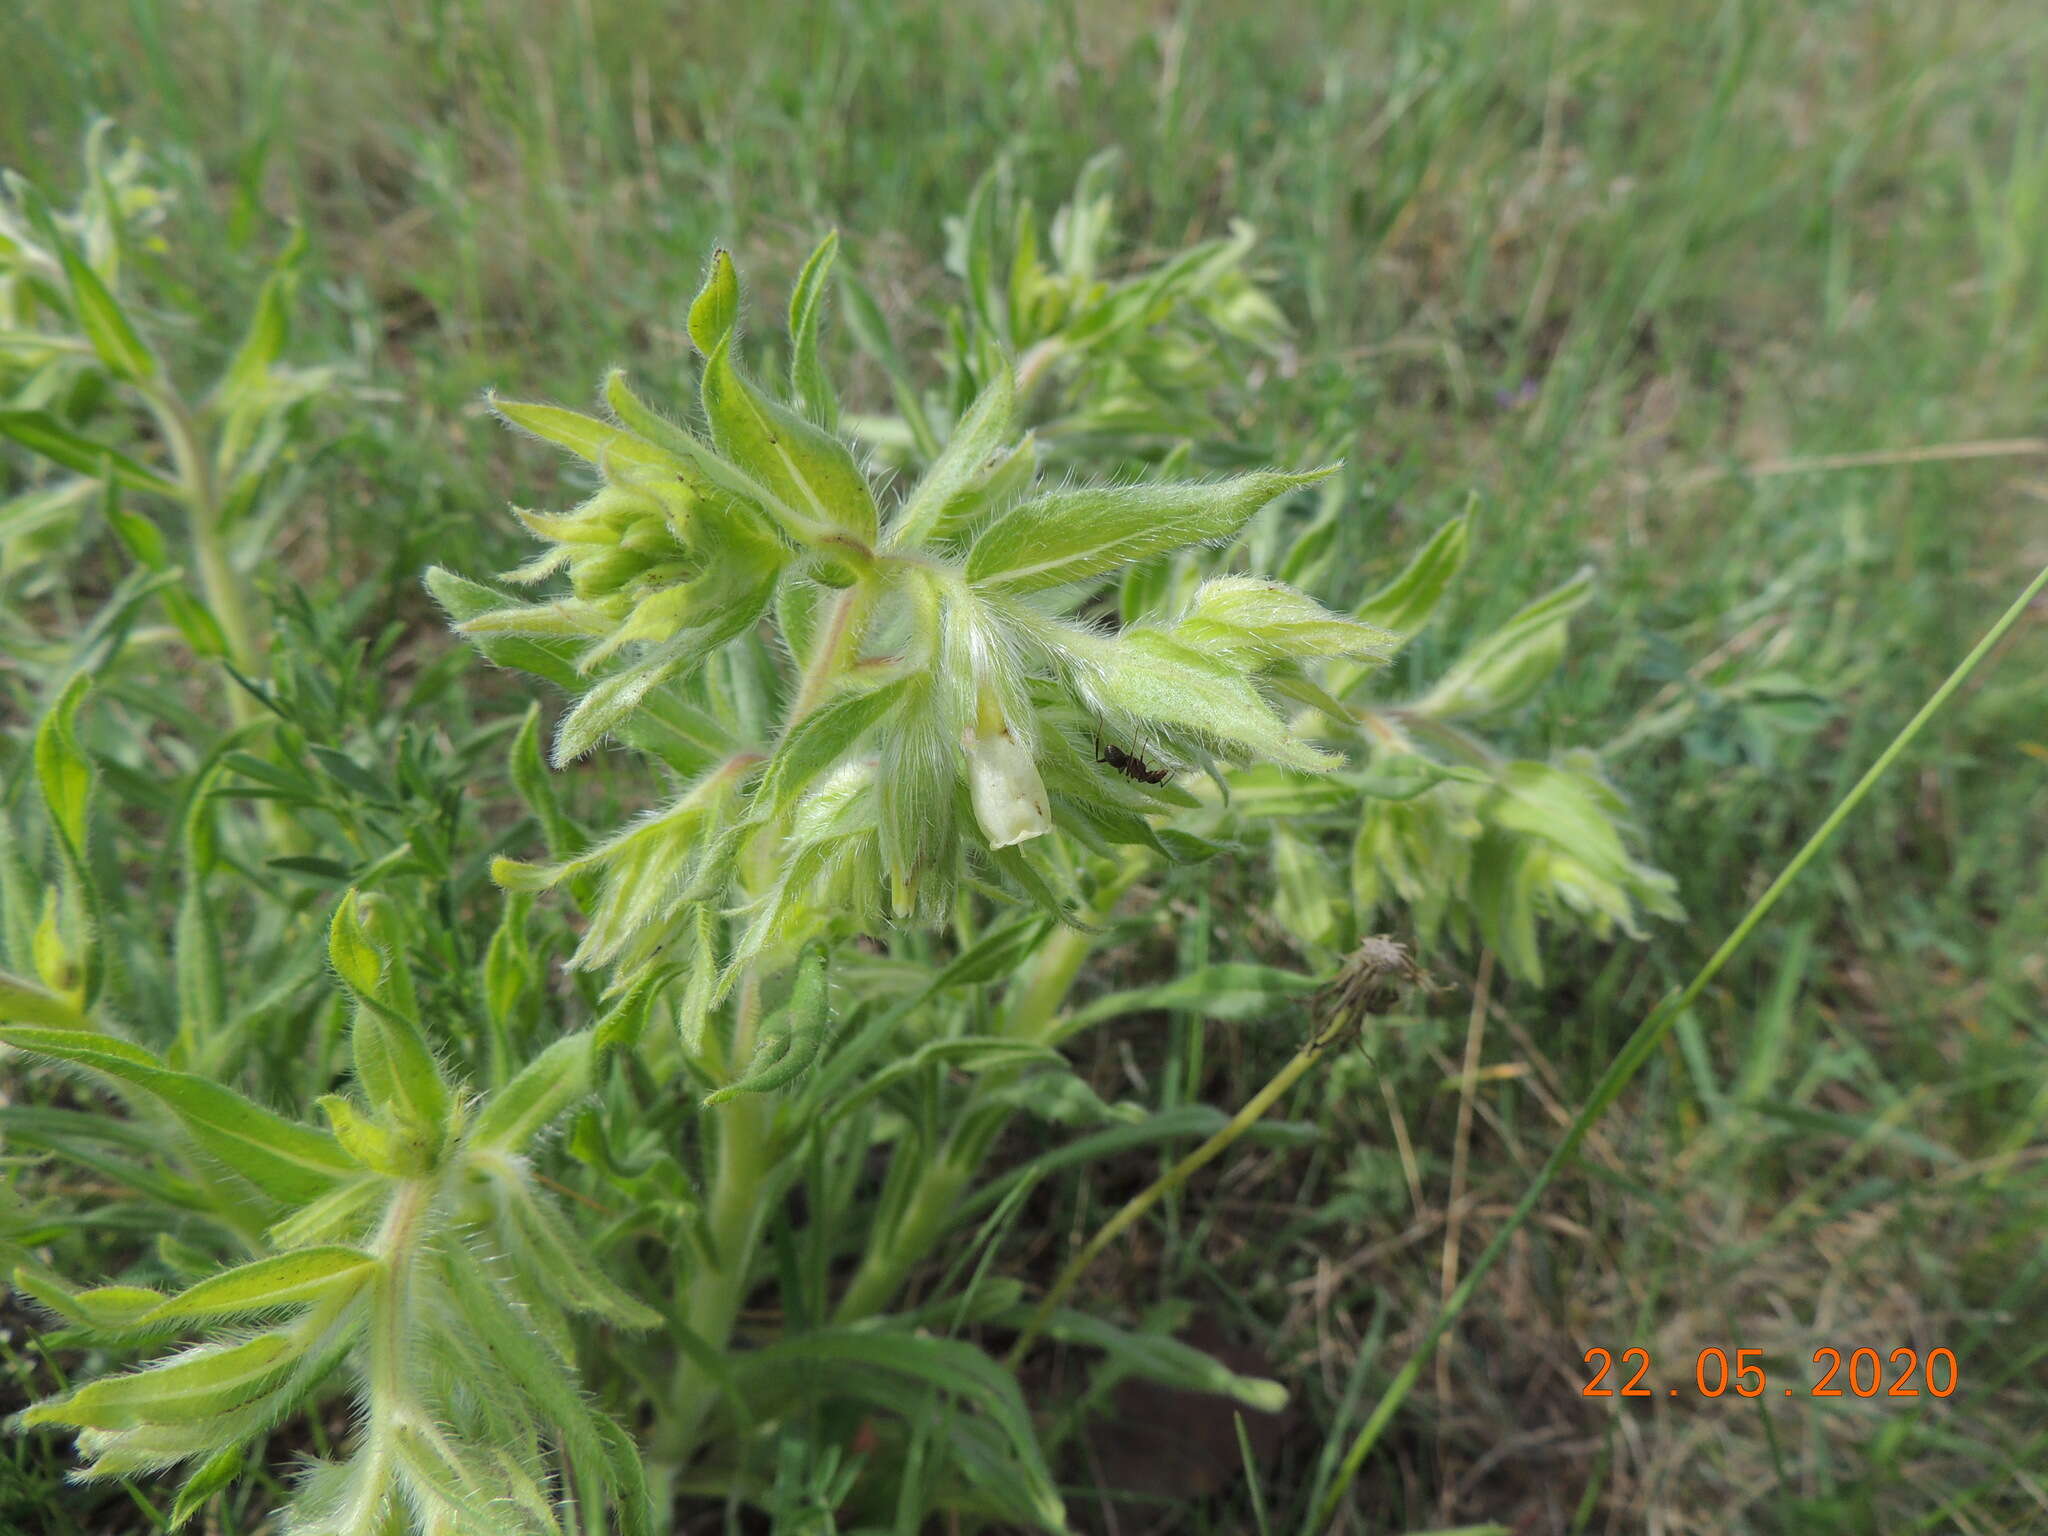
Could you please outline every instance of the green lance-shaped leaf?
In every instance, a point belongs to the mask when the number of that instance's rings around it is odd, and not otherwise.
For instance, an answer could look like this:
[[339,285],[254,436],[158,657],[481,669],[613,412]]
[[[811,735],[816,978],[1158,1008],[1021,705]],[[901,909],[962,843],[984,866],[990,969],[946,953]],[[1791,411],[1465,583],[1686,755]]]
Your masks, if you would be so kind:
[[90,677],[82,673],[72,679],[37,729],[35,744],[36,769],[43,800],[68,858],[81,861],[85,858],[89,808],[93,779],[90,762],[76,737],[75,714],[90,685]]
[[298,264],[306,248],[305,226],[294,223],[285,245],[274,262],[251,311],[248,328],[218,387],[224,400],[238,403],[258,397],[289,340],[291,302],[296,285]]
[[332,1136],[284,1119],[220,1084],[192,1074],[165,1069],[147,1050],[116,1038],[87,1031],[11,1026],[0,1028],[0,1044],[84,1066],[114,1080],[141,1088],[163,1101],[206,1152],[268,1194],[295,1203],[318,1197],[355,1168]]
[[1223,576],[1210,579],[1197,589],[1173,631],[1176,638],[1218,660],[1251,666],[1302,658],[1332,656],[1384,657],[1397,637],[1377,627],[1330,612],[1310,596],[1280,583],[1247,576]]
[[426,1135],[407,1124],[389,1125],[382,1117],[366,1114],[341,1095],[327,1094],[315,1101],[343,1149],[367,1170],[391,1178],[414,1178],[432,1170],[434,1149]]
[[257,1434],[277,1419],[277,1398],[266,1398],[233,1412],[185,1425],[150,1425],[114,1432],[83,1430],[77,1437],[78,1454],[84,1462],[70,1474],[81,1482],[138,1475],[163,1470],[193,1458],[211,1454],[225,1437],[243,1439]]
[[208,882],[218,863],[212,789],[222,770],[217,760],[197,774],[185,816],[182,839],[184,852],[183,884],[174,932],[174,970],[181,1032],[201,1042],[212,1041],[226,1017],[227,1007],[221,935]]
[[1635,866],[1626,849],[1620,825],[1627,809],[1616,793],[1595,777],[1541,761],[1510,762],[1499,772],[1497,793],[1486,800],[1482,813],[1490,823],[1508,830],[1553,843],[1615,882],[1626,879]]
[[823,1046],[829,1027],[826,956],[822,947],[813,947],[801,957],[789,1000],[763,1027],[753,1061],[746,1075],[707,1096],[702,1102],[708,1108],[743,1094],[771,1092],[796,1080],[815,1060]]
[[163,572],[169,568],[171,561],[168,543],[156,522],[145,514],[125,508],[121,503],[118,478],[108,475],[101,488],[100,511],[109,527],[139,565],[153,572]]
[[408,1503],[419,1510],[428,1536],[545,1536],[559,1536],[560,1527],[531,1478],[502,1452],[488,1456],[480,1447],[410,1423],[399,1423],[389,1434],[396,1461],[405,1481]]
[[609,1487],[617,1502],[622,1530],[628,1533],[648,1531],[648,1496],[641,1461],[615,1423],[589,1403],[579,1389],[572,1369],[533,1328],[531,1319],[513,1305],[496,1279],[465,1254],[454,1254],[443,1264],[443,1272],[466,1320],[540,1416],[579,1471]]
[[1441,783],[1451,781],[1482,786],[1491,784],[1494,780],[1486,771],[1465,765],[1446,764],[1412,751],[1385,751],[1375,755],[1369,767],[1350,781],[1357,793],[1376,799],[1400,801],[1412,799]]
[[[837,1063],[819,1073],[810,1100],[829,1123],[836,1122],[905,1081],[914,1081],[934,1067],[974,1074],[1042,1066],[1066,1069],[1065,1057],[1046,1045],[994,1036],[954,1036],[928,1043],[880,1068],[854,1078]],[[1034,926],[1049,926],[1046,919],[1034,919]],[[853,1071],[865,1063],[857,1059]]]
[[96,480],[108,474],[126,489],[177,498],[182,494],[176,483],[128,456],[74,432],[47,411],[32,409],[0,409],[0,433],[56,464]]
[[[1076,1310],[1058,1309],[1045,1322],[1041,1331],[1049,1339],[1102,1350],[1113,1364],[1142,1377],[1181,1390],[1227,1396],[1259,1412],[1274,1413],[1284,1410],[1290,1395],[1278,1381],[1239,1374],[1201,1350],[1163,1334],[1130,1331]],[[1021,1305],[992,1319],[998,1326],[1023,1327],[1031,1323],[1031,1307]]]
[[568,450],[609,473],[625,470],[641,470],[674,477],[686,467],[680,457],[626,429],[576,411],[551,405],[503,400],[493,393],[485,397],[490,408],[508,423]]
[[939,528],[942,515],[954,500],[980,483],[1008,442],[1015,422],[1015,391],[1013,371],[1005,365],[994,373],[893,520],[889,533],[890,546],[912,548],[927,540]]
[[349,1179],[273,1223],[266,1231],[266,1237],[275,1248],[295,1250],[343,1241],[362,1231],[374,1218],[374,1208],[388,1197],[390,1186],[387,1178],[356,1168]]
[[351,1035],[356,1075],[374,1105],[412,1133],[422,1136],[436,1153],[451,1109],[450,1093],[415,1019],[410,982],[402,954],[390,954],[372,927],[389,927],[389,908],[381,898],[351,890],[338,905],[330,927],[329,955],[335,971],[360,1003]]
[[90,1030],[89,1020],[72,1002],[34,981],[5,972],[0,972],[0,1023],[18,1023],[47,1026],[59,1030],[86,1032]]
[[212,1497],[234,1483],[244,1469],[245,1457],[241,1446],[231,1446],[216,1453],[196,1469],[182,1485],[174,1501],[169,1517],[169,1528],[174,1531],[184,1528],[197,1516]]
[[[208,607],[165,571],[161,573],[163,583],[159,590],[166,613],[195,656],[218,660],[227,655],[227,641],[218,619]],[[114,501],[119,482],[110,479],[106,485],[108,503]],[[128,513],[131,524],[142,519],[140,514]]]
[[919,390],[894,341],[876,298],[849,272],[841,268],[839,285],[844,299],[846,324],[861,347],[871,354],[889,380],[895,404],[909,430],[919,456],[929,461],[941,450]]
[[[583,686],[573,659],[583,642],[535,640],[508,634],[476,634],[463,632],[486,658],[496,665],[519,668],[571,692]],[[507,595],[440,567],[429,567],[422,581],[454,626],[461,630],[471,621],[508,606]]]
[[596,1040],[588,1031],[560,1038],[542,1051],[480,1109],[467,1141],[470,1147],[493,1152],[519,1152],[570,1106],[591,1093]]
[[[587,687],[587,680],[577,670],[575,658],[587,641],[535,639],[507,633],[474,633],[465,628],[472,621],[507,607],[506,595],[439,567],[429,567],[423,583],[457,629],[492,663],[525,671],[574,694]],[[655,755],[684,776],[691,776],[732,749],[727,734],[714,720],[670,693],[656,693],[616,727],[628,742]]]
[[829,432],[837,425],[837,401],[819,356],[825,294],[839,244],[837,230],[828,233],[807,261],[791,294],[789,324],[792,345],[791,392],[811,418]]
[[1037,482],[1039,457],[1036,431],[1027,431],[1014,445],[995,454],[984,470],[946,500],[931,528],[930,539],[953,540],[965,537],[994,510],[1020,501]]
[[507,895],[500,921],[489,942],[481,972],[486,1009],[494,1029],[490,1074],[493,1082],[502,1086],[510,1070],[508,1035],[528,999],[535,997],[540,985],[540,966],[527,940],[526,929],[533,899],[527,894],[514,892]]
[[754,624],[765,611],[773,591],[773,575],[749,583],[728,567],[695,579],[690,585],[704,596],[707,606],[695,615],[696,622],[634,663],[594,684],[558,724],[550,756],[555,767],[562,768],[596,747],[608,735],[629,735],[640,712],[661,685],[687,678],[698,670],[712,652]]
[[606,375],[602,388],[603,398],[624,427],[653,444],[684,457],[690,457],[693,442],[686,430],[668,419],[643,401],[631,387],[622,369],[614,368]]
[[1398,576],[1360,602],[1353,613],[1359,621],[1384,629],[1405,640],[1421,630],[1431,617],[1450,583],[1464,564],[1468,548],[1468,518],[1461,515],[1444,524]]
[[731,809],[737,768],[731,765],[702,776],[668,804],[629,824],[575,858],[550,865],[531,864],[500,857],[491,864],[492,879],[507,891],[542,892],[582,875],[620,866],[643,874],[655,862],[667,877],[694,866],[706,831],[715,831]]
[[1087,488],[1055,492],[1018,505],[992,523],[977,538],[968,556],[968,576],[976,583],[1023,593],[1103,576],[1127,564],[1189,545],[1231,538],[1262,507],[1287,491],[1316,482],[1333,471],[1333,467],[1297,474],[1263,470],[1212,483],[1144,484]]
[[1113,182],[1123,152],[1116,146],[1098,152],[1088,160],[1077,177],[1070,199],[1055,218],[1052,233],[1053,252],[1064,276],[1085,278],[1094,276],[1103,244],[1109,234],[1114,207]]
[[305,1342],[287,1331],[275,1331],[234,1344],[208,1343],[138,1372],[102,1378],[63,1397],[36,1404],[22,1414],[23,1425],[56,1424],[111,1432],[153,1424],[183,1425],[238,1409],[277,1387],[302,1353]]
[[976,985],[1012,975],[1052,930],[1043,916],[1030,915],[993,927],[949,962],[928,982],[928,990],[934,992],[954,987]]
[[540,708],[537,703],[529,707],[516,736],[509,758],[510,774],[515,788],[540,824],[550,857],[565,858],[577,851],[582,838],[562,807],[541,748]]
[[1159,985],[1108,994],[1073,1012],[1061,1031],[1066,1036],[1112,1018],[1139,1012],[1182,1010],[1207,1018],[1232,1021],[1276,1021],[1296,1018],[1304,1001],[1324,984],[1315,976],[1247,962],[1230,962],[1199,968]]
[[1535,845],[1496,836],[1481,839],[1471,854],[1470,899],[1481,937],[1514,979],[1541,986],[1544,976],[1537,928],[1541,879],[1540,849]]
[[821,1375],[839,1391],[851,1390],[873,1403],[908,1412],[916,1403],[906,1386],[929,1387],[972,1407],[999,1438],[986,1448],[990,1461],[968,1468],[979,1482],[992,1482],[998,1474],[1013,1482],[1026,1507],[1016,1513],[1053,1532],[1066,1530],[1061,1504],[1014,1377],[991,1360],[983,1350],[965,1341],[870,1329],[836,1328],[805,1331],[733,1358],[735,1378],[743,1391],[776,1401],[817,1392]]
[[715,1003],[720,970],[718,918],[711,903],[699,902],[676,920],[679,937],[672,950],[683,984],[674,999],[677,1033],[685,1051],[694,1057],[702,1055],[706,1047],[707,1029]]
[[875,797],[880,849],[890,881],[892,906],[899,919],[936,911],[949,899],[960,832],[960,733],[972,716],[972,680],[940,667],[913,673],[901,703],[882,739]]
[[113,1286],[74,1291],[54,1276],[18,1266],[11,1275],[15,1289],[69,1322],[98,1332],[121,1333],[134,1331],[165,1299],[160,1293],[144,1287]]
[[694,347],[707,358],[735,332],[738,322],[740,299],[740,286],[736,267],[727,251],[721,248],[714,251],[705,280],[690,306],[687,318],[687,329]]
[[353,1248],[331,1244],[272,1256],[215,1275],[164,1301],[137,1319],[137,1323],[201,1321],[264,1314],[284,1308],[314,1303],[366,1283],[379,1262],[372,1255]]
[[786,730],[750,800],[750,818],[764,823],[782,814],[814,779],[841,759],[904,695],[910,680],[900,678],[869,689],[844,694],[812,712]]
[[531,1274],[557,1304],[570,1311],[591,1314],[632,1329],[660,1327],[664,1318],[619,1287],[591,1259],[588,1242],[573,1231],[557,1209],[523,1176],[509,1172],[494,1180],[494,1189],[510,1230],[506,1235],[514,1245],[510,1255],[523,1273]]
[[735,368],[730,335],[709,355],[702,379],[703,404],[716,447],[796,515],[798,538],[806,544],[845,547],[847,535],[863,550],[871,548],[877,536],[878,514],[869,485],[844,442],[764,395]]
[[57,253],[69,287],[73,311],[83,332],[103,362],[120,376],[143,383],[155,377],[158,363],[116,297],[58,225],[40,191],[26,179],[9,172],[7,184],[40,236]]
[[[674,973],[673,967],[654,965],[643,971],[635,982],[621,994],[615,994],[591,1029],[595,1052],[600,1055],[609,1051],[629,1053],[636,1049],[643,1035],[653,1003]],[[690,918],[679,913],[676,927],[686,935],[682,945],[687,945]],[[702,911],[703,904],[694,904]]]
[[1008,180],[1000,161],[983,172],[972,191],[966,213],[958,228],[958,268],[966,283],[970,303],[984,330],[1007,343],[1010,335],[1009,312],[995,274],[998,189],[999,180]]
[[1565,654],[1570,616],[1591,597],[1593,576],[1590,566],[1520,611],[1501,628],[1467,649],[1414,709],[1421,714],[1442,718],[1483,716],[1512,708],[1527,700],[1553,672]]
[[1164,732],[1188,735],[1299,768],[1328,770],[1341,760],[1293,736],[1244,675],[1243,669],[1215,663],[1157,630],[1133,628],[1112,639],[1076,635],[1070,644],[1082,664],[1075,675],[1098,712],[1126,717]]
[[1348,915],[1345,885],[1316,845],[1284,824],[1274,827],[1269,852],[1273,883],[1271,910],[1276,923],[1306,949],[1343,947],[1351,937],[1343,928]]

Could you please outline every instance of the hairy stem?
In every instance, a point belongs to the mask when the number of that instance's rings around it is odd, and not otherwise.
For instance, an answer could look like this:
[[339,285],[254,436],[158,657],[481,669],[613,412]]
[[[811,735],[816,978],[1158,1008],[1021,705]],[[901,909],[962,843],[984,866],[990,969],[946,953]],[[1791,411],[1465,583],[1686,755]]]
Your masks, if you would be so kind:
[[850,667],[858,654],[860,641],[873,610],[876,595],[870,578],[865,578],[838,593],[832,601],[827,621],[805,668],[791,712],[791,724],[805,717],[821,702],[830,685]]
[[1015,377],[1015,392],[1020,400],[1032,391],[1049,368],[1065,350],[1066,343],[1058,337],[1048,337],[1036,343],[1025,352],[1018,362]]
[[[762,1097],[743,1095],[719,1105],[713,1112],[716,1162],[706,1218],[713,1251],[692,1272],[683,1292],[680,1309],[685,1326],[714,1352],[724,1351],[742,1300],[764,1214],[763,1198],[767,1172],[768,1106]],[[697,1362],[686,1357],[679,1363],[673,1400],[672,1453],[678,1463],[687,1458],[715,1397],[716,1385]],[[761,1011],[761,978],[751,971],[744,980],[728,1062],[729,1076],[736,1078],[745,1072],[754,1049]]]
[[372,1250],[382,1262],[376,1279],[367,1347],[367,1421],[349,1507],[336,1522],[339,1530],[365,1529],[386,1497],[391,1474],[393,1431],[411,1412],[404,1371],[408,1349],[406,1319],[419,1226],[434,1197],[434,1182],[424,1178],[401,1183],[386,1212]]
[[[145,396],[168,445],[186,505],[195,561],[204,600],[220,627],[230,665],[246,675],[252,674],[262,658],[255,635],[247,585],[234,568],[227,550],[219,491],[212,464],[200,440],[196,421],[184,400],[171,389],[151,387]],[[231,677],[226,688],[230,719],[239,727],[257,718],[259,707]]]
[[[706,1218],[713,1251],[693,1271],[678,1302],[683,1324],[714,1354],[724,1350],[744,1295],[763,1221],[771,1170],[769,1155],[772,1099],[743,1094],[715,1108],[715,1163]],[[821,703],[834,682],[853,665],[878,593],[867,575],[836,595],[801,676],[790,719],[799,721]],[[716,1384],[697,1361],[686,1357],[678,1365],[662,1457],[677,1466],[688,1459],[716,1394]],[[731,1081],[746,1073],[754,1051],[761,1013],[762,968],[756,966],[744,978],[726,1067]],[[759,864],[750,883],[765,887],[774,877],[771,839],[759,842]]]
[[[188,516],[189,531],[204,603],[220,628],[228,666],[246,678],[259,673],[263,658],[252,615],[253,607],[248,583],[235,569],[228,552],[218,480],[189,405],[166,383],[144,387],[143,394],[169,448]],[[257,805],[257,816],[274,851],[282,853],[304,850],[306,838],[278,803],[266,800]],[[229,720],[238,730],[270,719],[268,715],[233,675],[222,678]]]

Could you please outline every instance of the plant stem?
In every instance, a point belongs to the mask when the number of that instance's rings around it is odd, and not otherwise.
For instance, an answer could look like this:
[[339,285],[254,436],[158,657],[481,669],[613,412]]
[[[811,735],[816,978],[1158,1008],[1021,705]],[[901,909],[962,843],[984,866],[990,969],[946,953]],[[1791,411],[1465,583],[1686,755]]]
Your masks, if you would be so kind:
[[[743,1095],[719,1105],[715,1111],[716,1162],[707,1217],[713,1251],[692,1271],[680,1306],[685,1325],[713,1351],[724,1351],[744,1295],[763,1215],[768,1106],[759,1096]],[[678,1363],[670,1431],[675,1461],[687,1459],[717,1386],[695,1361],[686,1357]],[[727,1068],[734,1078],[744,1072],[753,1052],[760,1015],[760,975],[750,970],[744,981]]]
[[[765,1213],[772,1100],[744,1094],[715,1108],[716,1159],[707,1219],[713,1250],[693,1272],[679,1303],[684,1324],[713,1352],[724,1351],[743,1299]],[[832,683],[853,665],[878,593],[872,577],[864,573],[860,580],[837,594],[802,674],[790,718],[792,725],[821,704]],[[684,1358],[678,1366],[664,1451],[678,1466],[689,1457],[717,1386],[694,1360]],[[757,965],[744,979],[727,1065],[733,1079],[746,1072],[756,1044],[763,973]],[[755,877],[760,884],[773,880],[771,842],[759,844],[764,857]]]
[[1066,1264],[1038,1305],[1006,1357],[1006,1365],[1015,1368],[1087,1268],[1128,1228],[1161,1200],[1239,1139],[1318,1061],[1326,1048],[1355,1026],[1356,1018],[1343,1013],[1321,1028],[1225,1126],[1177,1162],[1118,1210]]
[[[228,556],[216,477],[188,405],[173,389],[152,387],[144,393],[169,448],[186,505],[195,562],[205,603],[219,624],[230,664],[245,675],[252,675],[261,659],[251,617],[247,589]],[[240,727],[258,718],[259,706],[231,677],[227,681],[227,703],[232,722]]]
[[1065,349],[1065,343],[1057,337],[1048,337],[1031,346],[1018,362],[1015,377],[1015,391],[1020,401],[1033,390],[1045,372]]
[[382,1265],[374,1284],[374,1305],[368,1341],[368,1414],[352,1503],[365,1516],[382,1497],[388,1483],[393,1429],[410,1408],[405,1381],[407,1309],[417,1248],[416,1231],[434,1196],[436,1186],[432,1179],[414,1179],[401,1183],[386,1211],[373,1248]]
[[1588,1134],[1699,996],[1909,745],[2012,628],[2048,583],[2048,567],[2044,567],[1844,796],[1681,991],[1655,1007],[1629,1037],[1519,1201],[1390,1382],[1349,1447],[1335,1479],[1316,1511],[1314,1524],[1320,1529],[1332,1520],[1365,1459],[1420,1376],[1423,1367],[1477,1290],[1478,1286]]
[[885,1308],[898,1292],[910,1270],[930,1251],[947,1229],[975,1169],[957,1165],[941,1152],[924,1166],[885,1238],[870,1246],[835,1310],[834,1320],[842,1325],[869,1317]]
[[1149,857],[1133,852],[1097,894],[1086,919],[1086,926],[1063,926],[1056,930],[1034,957],[1031,968],[1007,1000],[997,1032],[1009,1038],[1042,1043],[1054,1030],[1057,1017],[1077,975],[1101,936],[1091,930],[1107,924],[1126,891],[1151,868]]
[[859,644],[876,597],[871,580],[864,576],[858,583],[839,592],[832,602],[829,617],[803,674],[791,715],[791,724],[805,717],[820,703],[829,685],[846,671],[858,653]]
[[[932,1249],[951,1225],[960,1200],[980,1166],[979,1157],[955,1155],[951,1144],[921,1166],[895,1221],[871,1243],[834,1314],[842,1325],[875,1314],[893,1299],[909,1273]],[[1042,1041],[1052,1034],[1064,999],[1100,935],[1090,930],[1107,922],[1128,888],[1151,867],[1147,857],[1135,853],[1102,887],[1091,906],[1087,928],[1062,927],[1048,939],[1009,997],[996,1032],[1012,1039]],[[996,1070],[982,1075],[976,1085],[985,1094],[1009,1080],[1010,1074]]]

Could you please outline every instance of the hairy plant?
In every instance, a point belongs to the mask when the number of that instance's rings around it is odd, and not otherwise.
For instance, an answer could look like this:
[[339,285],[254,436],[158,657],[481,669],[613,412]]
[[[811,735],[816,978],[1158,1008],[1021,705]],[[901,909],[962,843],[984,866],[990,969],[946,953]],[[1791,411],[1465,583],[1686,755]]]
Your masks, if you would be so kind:
[[[1565,917],[1605,933],[1675,909],[1591,756],[1523,761],[1474,735],[1543,686],[1590,585],[1581,577],[1466,648],[1418,698],[1376,702],[1370,681],[1433,614],[1462,560],[1468,523],[1453,520],[1385,587],[1336,600],[1332,535],[1353,503],[1340,465],[1193,473],[1243,358],[1284,344],[1279,310],[1247,272],[1249,232],[1113,277],[1104,164],[1092,165],[1040,251],[1033,217],[985,181],[953,242],[970,298],[949,325],[938,395],[923,392],[858,283],[842,286],[858,338],[885,363],[900,415],[844,418],[820,348],[838,241],[821,243],[795,282],[778,376],[746,367],[739,273],[720,251],[686,316],[699,364],[696,399],[663,411],[613,372],[599,414],[493,398],[504,422],[566,452],[586,494],[568,510],[516,512],[541,551],[495,581],[434,568],[426,586],[481,654],[565,697],[544,756],[541,710],[430,735],[397,726],[362,652],[308,603],[284,603],[267,685],[198,621],[186,644],[232,667],[228,728],[153,727],[175,776],[152,789],[134,745],[149,703],[118,668],[97,688],[61,646],[36,665],[39,724],[0,824],[0,1030],[42,1102],[0,1107],[0,1131],[28,1154],[0,1220],[16,1286],[62,1320],[50,1339],[90,1365],[19,1420],[76,1431],[83,1479],[186,1468],[171,1523],[240,1488],[303,1423],[315,1441],[286,1516],[306,1536],[665,1529],[679,1495],[752,1502],[793,1531],[955,1516],[1064,1530],[1050,1454],[1081,1417],[1041,1429],[981,1331],[1057,1340],[1094,1361],[1090,1401],[1127,1373],[1272,1409],[1286,1396],[1171,1337],[1067,1305],[1075,1269],[1038,1300],[994,1267],[997,1242],[1035,1182],[1132,1149],[1196,1142],[1175,1177],[1227,1149],[1414,967],[1395,945],[1359,945],[1384,921],[1489,946],[1534,976],[1540,925]],[[232,390],[177,407],[81,237],[28,196],[22,290],[90,338],[35,365],[102,368],[140,403],[123,456],[28,406],[10,433],[111,499],[118,484],[183,503],[202,572],[228,506],[147,465],[211,422],[214,466],[243,462]],[[1062,1049],[1081,1032],[1154,1007],[1229,1019],[1302,1015],[1307,1043],[1240,1113],[1104,1100]],[[1226,859],[1249,871],[1300,966],[1232,960],[1114,991],[1091,960],[1157,921],[1133,893],[1184,890]],[[551,771],[616,746],[644,810],[607,829],[584,826]],[[176,846],[176,921],[151,924],[119,896],[148,839],[154,825]],[[96,1216],[125,1242],[53,1248],[51,1218],[79,1201],[43,1164],[86,1169],[114,1192]],[[168,560],[156,591],[218,616],[226,587],[186,588]],[[997,1138],[1023,1117],[1043,1124],[1037,1155],[999,1164]],[[496,760],[512,788],[489,819],[463,793]],[[259,419],[274,438],[301,430],[283,392]],[[65,1279],[79,1261],[118,1271],[102,1286]],[[99,656],[120,660],[128,631],[110,623]]]
[[[39,467],[0,513],[9,540],[4,569],[34,589],[26,554],[40,552],[44,586],[76,557],[83,511],[94,504],[134,567],[68,661],[78,667],[105,661],[111,630],[131,623],[135,609],[155,598],[190,651],[250,674],[262,659],[247,570],[289,508],[304,469],[293,450],[303,447],[305,407],[332,388],[338,370],[282,362],[303,239],[293,234],[249,312],[242,341],[202,394],[180,385],[138,307],[122,298],[123,280],[138,247],[156,241],[169,199],[149,181],[139,147],[111,153],[112,124],[101,119],[87,138],[85,189],[75,209],[58,213],[34,184],[9,172],[12,206],[0,204],[0,435],[27,450]],[[9,648],[40,656],[62,646],[24,628],[18,608],[6,620]],[[224,679],[226,706],[238,725],[261,713],[248,693]],[[133,500],[174,509],[180,521],[169,537]]]

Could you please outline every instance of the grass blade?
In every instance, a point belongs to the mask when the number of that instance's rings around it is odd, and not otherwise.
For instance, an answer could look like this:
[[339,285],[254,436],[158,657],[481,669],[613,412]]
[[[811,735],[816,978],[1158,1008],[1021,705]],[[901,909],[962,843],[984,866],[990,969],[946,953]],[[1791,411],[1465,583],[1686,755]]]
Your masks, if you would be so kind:
[[1651,1011],[1626,1042],[1508,1217],[1447,1301],[1434,1324],[1409,1355],[1350,1444],[1334,1482],[1316,1511],[1315,1528],[1324,1528],[1335,1515],[1365,1459],[1413,1387],[1436,1348],[1474,1296],[1479,1285],[1587,1135],[1676,1024],[1899,757],[2012,628],[2048,583],[2048,567],[2043,568],[1894,738],[1801,847],[1684,988]]

